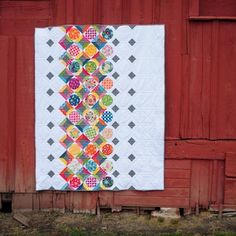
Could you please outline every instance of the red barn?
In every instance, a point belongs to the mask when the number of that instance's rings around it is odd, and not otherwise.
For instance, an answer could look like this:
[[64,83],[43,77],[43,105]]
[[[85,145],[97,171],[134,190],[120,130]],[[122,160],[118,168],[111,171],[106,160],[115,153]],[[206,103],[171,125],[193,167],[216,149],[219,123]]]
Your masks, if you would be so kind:
[[[12,202],[12,209],[65,209],[77,211],[86,210],[95,211],[98,198],[102,207],[118,207],[127,206],[150,207],[205,208],[213,207],[217,209],[228,208],[236,208],[236,49],[236,0],[88,0],[84,1],[80,0],[0,0],[0,57],[1,71],[0,84],[1,92],[0,106],[2,110],[0,126],[0,145],[1,149],[0,164],[0,208],[4,208],[7,202]],[[165,69],[166,81],[165,175],[165,190],[144,192],[134,191],[108,192],[35,192],[34,112],[34,28],[63,24],[164,24],[166,28],[166,43],[165,47],[166,59]]]

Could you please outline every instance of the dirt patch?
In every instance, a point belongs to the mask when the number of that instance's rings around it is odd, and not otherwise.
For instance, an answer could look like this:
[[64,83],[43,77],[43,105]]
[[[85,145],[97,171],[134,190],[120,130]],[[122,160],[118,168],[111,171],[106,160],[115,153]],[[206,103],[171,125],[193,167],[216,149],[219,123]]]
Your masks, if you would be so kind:
[[13,214],[0,214],[0,235],[49,235],[59,235],[84,236],[89,235],[106,236],[121,235],[119,236],[134,235],[136,236],[141,235],[173,235],[177,236],[186,235],[192,235],[197,236],[201,235],[230,236],[236,235],[236,217],[226,217],[220,220],[215,216],[208,213],[204,213],[199,216],[189,216],[178,219],[174,219],[159,217],[153,218],[150,214],[138,215],[132,212],[108,213],[102,213],[100,217],[94,215],[65,213],[64,214],[56,212],[33,212],[29,213],[24,213],[24,216],[28,217],[30,221],[30,227],[25,227],[15,220],[13,218]]

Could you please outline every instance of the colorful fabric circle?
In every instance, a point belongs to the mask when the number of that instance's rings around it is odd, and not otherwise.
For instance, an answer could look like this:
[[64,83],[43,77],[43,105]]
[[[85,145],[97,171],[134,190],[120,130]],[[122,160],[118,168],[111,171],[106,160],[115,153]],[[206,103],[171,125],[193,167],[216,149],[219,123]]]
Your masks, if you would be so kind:
[[82,166],[83,165],[79,162],[78,161],[75,157],[74,159],[70,160],[72,161],[67,163],[69,163],[67,166],[69,169],[70,170],[75,174],[76,174],[81,170]]
[[75,73],[79,71],[81,67],[80,66],[79,62],[77,61],[73,61],[69,64],[68,69],[73,73]]
[[89,143],[85,149],[85,153],[89,156],[92,156],[96,154],[97,150],[96,146],[94,144],[90,143],[90,145]]
[[87,89],[91,90],[96,87],[96,86],[98,83],[97,79],[93,77],[85,77],[84,81],[84,85]]
[[89,109],[88,109],[84,111],[83,116],[84,114],[84,119],[91,124],[95,123],[98,117],[98,116],[95,110]]
[[72,94],[69,99],[69,103],[73,106],[77,106],[79,104],[80,100],[80,99],[76,94]]
[[91,41],[92,40],[96,38],[97,34],[96,30],[93,28],[89,28],[84,35],[85,35],[86,38]]
[[96,129],[92,127],[89,128],[85,131],[85,135],[91,140],[95,138],[96,137],[98,133]]
[[103,178],[102,183],[106,188],[112,187],[113,183],[113,181],[111,177],[107,176],[108,177]]
[[81,118],[79,113],[76,111],[72,111],[69,115],[69,119],[71,122],[75,124],[78,123],[78,122],[80,119]]
[[92,106],[97,102],[97,98],[95,94],[88,94],[88,95],[85,100],[85,101],[88,106]]
[[102,146],[102,153],[105,155],[109,155],[113,152],[113,148],[112,145],[108,144],[106,144]]
[[81,34],[79,30],[75,28],[71,28],[69,32],[68,33],[68,37],[69,35],[70,39],[74,40],[74,41],[79,39]]
[[76,57],[80,52],[80,48],[76,45],[72,45],[69,49],[68,51],[70,55],[73,55],[71,56]]
[[90,160],[88,160],[85,165],[85,166],[87,169],[88,170],[91,172],[95,171],[97,169],[97,165],[94,161]]
[[91,176],[89,176],[85,181],[85,183],[89,189],[95,188],[98,183],[98,181],[95,177]]
[[113,135],[113,129],[111,128],[105,128],[102,132],[102,136],[106,139],[110,139]]
[[102,97],[102,103],[106,106],[110,106],[112,104],[113,100],[111,96],[110,95],[106,95]]
[[102,33],[102,36],[106,39],[108,40],[112,38],[113,36],[113,32],[110,28],[106,28]]
[[102,168],[103,169],[107,172],[111,172],[113,168],[113,162],[108,160],[104,161],[106,162],[103,162],[101,166]]
[[81,184],[81,180],[77,177],[76,176],[72,177],[72,178],[69,182],[69,186],[74,189],[77,189]]
[[98,50],[93,44],[89,44],[84,50],[87,55],[91,58],[96,54]]
[[85,68],[87,72],[91,74],[92,73],[97,69],[97,66],[95,62],[94,61],[90,61],[86,63]]
[[68,132],[70,136],[71,137],[75,140],[76,139],[80,136],[80,132],[77,128],[73,127],[73,128],[68,131]]
[[109,73],[113,70],[113,66],[111,62],[107,61],[103,63],[101,67],[101,70],[103,74],[105,74]]
[[109,111],[105,111],[102,115],[102,119],[106,122],[111,122],[113,118],[113,114]]
[[108,78],[105,78],[101,83],[102,86],[107,90],[111,89],[113,87],[113,83],[112,79]]
[[70,88],[75,90],[76,89],[80,86],[80,82],[78,78],[72,78],[69,82],[69,86]]
[[113,48],[109,45],[107,45],[103,47],[101,51],[106,57],[110,57],[113,53]]

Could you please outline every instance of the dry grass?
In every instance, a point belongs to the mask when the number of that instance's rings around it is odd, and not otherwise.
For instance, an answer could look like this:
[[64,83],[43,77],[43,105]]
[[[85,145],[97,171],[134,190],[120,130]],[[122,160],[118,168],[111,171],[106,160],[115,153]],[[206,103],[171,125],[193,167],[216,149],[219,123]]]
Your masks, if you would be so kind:
[[148,214],[138,216],[138,215],[132,212],[110,213],[102,213],[100,218],[94,215],[76,214],[66,213],[64,214],[56,212],[47,213],[45,212],[32,212],[23,214],[30,219],[30,228],[24,228],[21,224],[13,219],[12,214],[0,214],[0,235],[13,235],[26,236],[34,235],[38,236],[45,235],[52,235],[85,236],[89,235],[106,236],[121,235],[119,236],[132,235],[136,236],[141,235],[155,235],[176,236],[189,235],[198,236],[203,235],[226,236],[231,236],[236,235],[236,217],[226,218],[226,217],[221,220],[214,216],[208,213],[202,214],[198,217],[194,216],[190,216],[179,219],[172,219],[160,217],[153,218]]

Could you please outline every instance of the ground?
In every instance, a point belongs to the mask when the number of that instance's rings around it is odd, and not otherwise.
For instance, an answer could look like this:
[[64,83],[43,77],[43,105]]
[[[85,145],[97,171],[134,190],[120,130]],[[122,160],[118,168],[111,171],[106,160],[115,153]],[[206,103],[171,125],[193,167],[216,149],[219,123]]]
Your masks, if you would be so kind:
[[223,217],[223,219],[218,219],[217,215],[214,215],[206,212],[199,215],[201,216],[187,216],[177,219],[166,218],[159,216],[153,217],[148,213],[138,215],[134,212],[120,212],[118,213],[102,212],[100,217],[95,215],[52,212],[26,212],[22,214],[30,220],[30,226],[26,227],[22,225],[17,221],[13,219],[13,213],[0,213],[0,235],[16,235],[20,236],[27,235],[27,236],[34,235],[40,236],[41,235],[59,235],[84,236],[88,235],[107,236],[118,235],[123,236],[128,235],[132,235],[136,236],[141,235],[163,235],[167,236],[171,235],[175,236],[188,235],[198,236],[202,235],[227,236],[231,236],[236,235],[236,217]]

